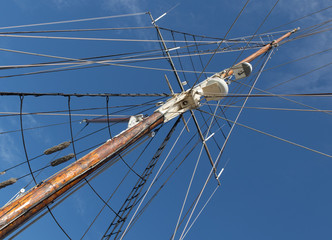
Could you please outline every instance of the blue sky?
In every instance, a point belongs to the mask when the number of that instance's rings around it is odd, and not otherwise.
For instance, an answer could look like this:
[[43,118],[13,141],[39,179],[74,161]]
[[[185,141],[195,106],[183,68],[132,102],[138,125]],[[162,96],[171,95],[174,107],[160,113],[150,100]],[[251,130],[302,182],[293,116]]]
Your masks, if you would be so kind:
[[[224,152],[218,171],[228,162],[221,179],[221,185],[185,239],[332,239],[332,195],[330,191],[332,182],[332,158],[324,156],[236,125]],[[177,7],[157,22],[159,26],[198,35],[223,38],[246,1],[188,1],[108,0],[96,1],[84,0],[22,1],[17,0],[4,3],[0,11],[0,31],[47,30],[144,26],[151,26],[151,21],[147,15],[19,28],[4,27],[90,18],[150,11],[155,19],[179,3]],[[0,79],[2,92],[124,93],[169,93],[164,74],[168,76],[174,88],[178,92],[176,81],[166,60],[157,60],[130,65],[164,69],[156,70],[118,66],[99,67],[79,70]],[[331,114],[319,112],[254,109],[253,107],[299,109],[310,109],[303,104],[319,109],[331,110],[331,99],[327,97],[288,97],[303,105],[275,97],[265,98],[250,98],[244,110],[239,119],[240,123],[332,156]],[[155,29],[98,32],[35,34],[45,36],[116,39],[139,39],[145,41],[140,42],[87,40],[34,39],[0,36],[0,48],[77,59],[86,57],[160,49]],[[200,143],[167,184],[141,218],[128,233],[124,239],[169,239],[173,233],[195,164],[201,148]],[[88,187],[84,186],[52,211],[72,239],[79,239],[103,204]],[[331,32],[326,32],[286,43],[276,49],[266,67],[269,68],[331,48]],[[256,87],[263,90],[327,64],[331,61],[331,51],[322,53],[264,72],[258,81]],[[329,6],[329,1],[291,0],[280,0],[258,33],[265,33],[279,26]],[[330,77],[331,64],[321,69],[269,90],[274,93],[315,93],[332,92]],[[71,139],[69,123],[24,132],[29,157],[39,156],[46,148]],[[226,38],[235,38],[253,34],[276,2],[251,0]],[[25,160],[20,132],[0,135],[0,172]],[[90,182],[105,200],[112,193],[128,168],[121,161]],[[47,213],[43,218],[19,235],[16,239],[67,239]],[[24,97],[23,112],[36,112],[66,110],[69,102],[63,97]],[[1,51],[0,66],[37,63],[60,60],[45,57]],[[202,154],[185,209],[186,210],[202,187],[211,167],[207,157]],[[272,31],[290,30],[299,27],[303,29],[328,20],[332,13],[330,9]],[[68,122],[68,116],[44,116],[28,115],[23,117],[24,129],[56,123]],[[240,52],[216,54],[206,69],[207,72],[217,72],[231,66]],[[174,122],[167,124],[160,130],[135,170],[141,172],[160,144]],[[84,239],[99,239],[114,216],[110,210],[105,210]],[[104,98],[71,98],[71,108],[104,108],[106,103]],[[118,209],[138,177],[131,173],[110,204],[114,209]],[[104,130],[75,143],[77,152],[109,139],[108,130]],[[170,169],[174,169],[189,149],[181,150],[196,130],[191,119],[189,123],[190,133],[184,132],[168,161],[181,151],[180,157]],[[4,205],[12,196],[31,181],[31,177],[25,177],[14,185],[1,190],[0,204]],[[20,102],[18,97],[1,96],[0,112],[20,112]],[[101,125],[90,125],[81,132],[83,124],[78,124],[84,116],[73,116],[73,133],[79,137],[99,129]],[[110,106],[140,104],[150,100],[159,101],[154,98],[120,98],[110,97]],[[19,116],[0,118],[0,132],[20,129]],[[29,172],[25,164],[0,176],[0,182],[10,177],[19,177]],[[216,186],[216,182],[212,178],[193,216],[202,208]],[[181,122],[154,172],[158,169],[183,127]],[[1,76],[41,70],[34,68],[30,69],[1,70]],[[50,161],[52,157],[42,157],[32,163],[32,169],[39,169]],[[41,182],[62,167],[43,171],[36,179]],[[124,158],[132,164],[146,143]],[[211,132],[215,132],[216,142],[221,146],[224,140],[218,127],[214,126]],[[217,144],[212,139],[208,142],[213,158],[218,156]],[[230,107],[227,111],[227,118],[234,120],[240,108]],[[190,58],[183,58],[183,66],[185,70],[193,71]],[[105,109],[78,112],[84,114],[107,114]],[[166,173],[147,196],[147,200],[167,177]],[[125,129],[126,125],[118,125],[111,128],[114,135]],[[230,129],[225,121],[219,120],[220,127],[227,133]],[[195,82],[195,74],[186,73],[189,83]],[[229,85],[230,93],[235,93],[238,83]],[[166,40],[172,40],[172,35],[168,31],[163,31]],[[137,114],[143,109],[135,109],[122,114]],[[202,69],[196,56],[194,64],[198,71]],[[200,123],[203,128],[203,117],[196,111]],[[255,61],[253,65],[256,72],[261,62]],[[175,34],[176,40],[183,41],[183,35]],[[60,154],[72,153],[72,148],[68,148]],[[182,231],[181,227],[174,239],[179,239]],[[246,50],[241,58],[248,56],[251,52]],[[204,64],[211,56],[202,56]],[[176,67],[180,69],[179,61],[175,60]],[[247,93],[249,89],[243,88],[242,93]],[[173,47],[173,42],[168,42],[168,47]],[[234,106],[241,106],[242,100]],[[217,48],[215,43],[210,49]],[[144,113],[151,114],[153,109]]]

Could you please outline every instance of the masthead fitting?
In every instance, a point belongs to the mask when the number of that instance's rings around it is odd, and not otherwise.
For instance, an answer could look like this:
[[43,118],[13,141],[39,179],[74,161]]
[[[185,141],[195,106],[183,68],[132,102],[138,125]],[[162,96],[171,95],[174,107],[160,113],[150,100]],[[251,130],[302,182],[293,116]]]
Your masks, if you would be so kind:
[[214,77],[209,78],[204,81],[194,89],[201,93],[202,97],[203,95],[207,101],[215,100],[217,101],[221,99],[228,94],[228,86],[224,79],[219,77],[214,76]]
[[252,65],[250,63],[246,62],[242,62],[242,63],[237,64],[230,69],[233,70],[233,74],[236,80],[239,80],[243,78],[247,77],[251,74],[252,70]]

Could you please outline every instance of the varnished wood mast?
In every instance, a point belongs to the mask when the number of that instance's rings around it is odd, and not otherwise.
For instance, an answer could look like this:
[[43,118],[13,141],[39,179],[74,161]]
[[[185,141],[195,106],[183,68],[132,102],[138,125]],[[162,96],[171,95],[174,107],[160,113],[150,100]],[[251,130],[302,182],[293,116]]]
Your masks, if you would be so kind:
[[[245,62],[247,62],[249,63],[261,55],[265,53],[269,50],[275,45],[277,46],[281,41],[287,38],[292,34],[298,30],[299,29],[295,29],[285,34],[276,40],[272,42],[271,43],[266,45],[253,54],[248,57],[244,59],[240,62],[238,64]],[[229,70],[231,71],[228,71],[224,74],[221,76],[224,77],[224,78],[232,75],[233,74],[233,70]]]
[[93,172],[112,159],[121,152],[140,138],[148,133],[154,128],[159,125],[162,124],[164,119],[162,113],[156,112],[133,127],[128,129],[104,144],[78,160],[62,170],[40,184],[34,187],[23,196],[17,199],[0,209],[0,239],[2,239],[30,218],[67,191]]
[[[19,227],[44,208],[73,187],[85,178],[105,164],[111,161],[111,165],[117,161],[113,158],[130,146],[157,126],[164,122],[164,116],[161,112],[156,112],[131,128],[124,131],[120,134],[60,171],[41,183],[34,187],[22,196],[14,200],[0,209],[0,240],[7,236],[13,231]],[[287,33],[280,38],[265,46],[250,56],[240,62],[250,62],[270,49],[281,41],[290,36],[295,30]],[[233,69],[223,74],[223,78],[233,75]]]

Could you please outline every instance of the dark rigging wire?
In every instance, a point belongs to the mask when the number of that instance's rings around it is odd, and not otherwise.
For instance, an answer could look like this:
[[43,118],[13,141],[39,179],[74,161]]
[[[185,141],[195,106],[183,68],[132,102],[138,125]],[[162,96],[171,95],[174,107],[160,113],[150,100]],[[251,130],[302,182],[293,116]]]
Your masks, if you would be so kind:
[[[26,162],[27,162],[31,177],[33,178],[33,180],[37,186],[37,182],[36,180],[30,164],[27,151],[24,137],[23,122],[22,109],[23,111],[23,102],[24,96],[22,95],[20,95],[20,119],[21,133],[23,146],[26,158]],[[67,237],[69,239],[71,239],[64,229],[62,227],[53,214],[51,210],[48,205],[46,206],[48,211],[55,222],[61,230]]]
[[[109,111],[108,113],[108,110],[109,98],[107,95],[106,100],[106,108],[107,120],[107,124],[108,132],[111,140],[113,138],[110,130]],[[128,163],[125,161],[121,155],[122,154],[118,154],[119,157],[126,166],[137,176],[142,179],[143,179],[134,169],[130,167]],[[121,217],[117,215],[121,219],[122,219]]]
[[[129,110],[133,108],[138,108],[142,107],[146,105],[151,105],[154,100],[140,104],[134,105],[128,105],[126,109],[122,109],[115,112],[113,113],[118,113]],[[101,131],[107,128],[108,127],[104,127],[99,129],[85,135],[76,139],[76,136],[74,142],[77,142],[85,138]],[[5,172],[6,172],[17,167],[22,165],[26,163],[26,161],[24,161],[20,163],[8,168],[4,170],[2,171]],[[77,155],[89,150],[102,144],[103,142],[99,144],[81,151],[82,152],[77,153]],[[154,106],[146,108],[140,111],[140,113],[149,111],[149,110],[153,109],[155,104],[152,105]],[[29,163],[30,162],[44,155],[45,154],[41,154],[37,156],[29,159]],[[18,180],[30,175],[29,173],[18,178]],[[33,171],[33,173],[38,172],[42,170],[47,167],[44,167],[44,168]],[[110,126],[116,125],[118,123],[114,123]],[[160,100],[161,99],[157,99],[156,101]],[[97,108],[100,109],[105,109],[103,108]],[[82,131],[85,127],[84,128],[80,130]],[[73,121],[71,122],[75,122],[77,121]],[[28,186],[30,184],[29,182]],[[134,113],[137,114],[139,113]],[[68,123],[70,122],[65,122]],[[22,129],[25,130],[27,129]],[[17,130],[20,131],[22,130]]]
[[[72,124],[71,113],[71,106],[70,95],[68,98],[68,106],[69,120],[70,132],[72,147],[74,154],[75,161],[79,160],[77,158],[77,157],[75,145],[74,140]],[[96,195],[103,203],[107,205],[107,206],[113,213],[117,214],[105,201],[92,186],[89,181],[85,178],[84,179],[84,180]],[[88,125],[87,123],[86,126]]]
[[[215,50],[203,69],[193,85],[193,88],[199,80],[202,75],[205,71],[208,66],[214,57],[217,52],[220,48],[223,42],[222,40],[218,45],[218,46]],[[247,1],[244,6],[243,6],[241,10],[226,33],[224,37],[225,40],[226,38],[233,27],[244,10],[248,4],[250,0],[247,0]],[[249,44],[248,42],[247,46]],[[252,39],[254,36],[253,34],[253,36]]]
[[332,8],[332,4],[331,6],[329,6],[325,8],[319,10],[311,13],[299,18],[293,20],[289,22],[278,26],[267,31],[268,32],[272,31],[279,28],[283,27],[292,23],[294,23],[298,21],[313,15],[326,10],[330,8]]

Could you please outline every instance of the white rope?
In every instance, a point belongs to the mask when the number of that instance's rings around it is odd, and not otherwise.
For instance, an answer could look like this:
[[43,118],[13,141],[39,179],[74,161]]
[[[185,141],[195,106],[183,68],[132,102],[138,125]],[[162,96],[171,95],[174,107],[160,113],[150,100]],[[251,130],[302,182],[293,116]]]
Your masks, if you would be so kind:
[[[257,75],[253,84],[252,85],[251,89],[249,91],[248,95],[245,99],[242,105],[243,106],[240,110],[225,140],[221,149],[220,150],[215,162],[216,166],[218,162],[219,162],[221,154],[222,154],[228,141],[233,130],[236,124],[236,123],[240,116],[243,110],[243,108],[248,100],[250,95],[252,92],[266,64],[270,58],[270,57],[273,52],[273,50],[271,50],[264,63]],[[194,206],[188,219],[181,235],[180,238],[181,239],[186,230],[186,229],[193,214],[202,195],[209,181],[211,176],[212,176],[213,169],[212,167],[209,174],[201,191],[196,201]],[[215,115],[213,115],[216,117],[219,117]]]
[[[140,68],[151,70],[166,71],[172,71],[174,70],[159,68],[145,67],[139,66],[119,64],[114,63],[119,62],[127,61],[126,62],[136,61],[157,60],[166,58],[164,57],[158,57],[152,58],[145,58],[127,59],[129,60],[123,59],[114,60],[92,61],[90,60],[86,63],[50,63],[34,64],[10,65],[6,65],[0,66],[0,68],[19,68],[36,67],[66,65],[73,65],[73,66],[51,69],[54,70],[58,70],[62,69],[78,67],[86,65],[95,64],[95,63],[100,64],[108,65],[125,67]],[[0,49],[0,50],[5,51],[14,52],[24,54],[35,55],[32,53],[6,49]],[[217,54],[240,51],[244,49],[235,49],[233,50],[226,50],[218,51]],[[200,56],[213,54],[209,52],[204,53],[200,53],[192,54],[190,55],[193,56]],[[178,72],[193,73],[199,73],[201,72],[189,70],[178,70]],[[68,60],[67,58],[57,57],[59,56],[44,55],[44,57],[48,57],[64,59]],[[179,56],[175,55],[171,57],[175,58],[188,57],[189,55],[184,54]],[[255,49],[260,47],[256,47],[252,48],[245,49],[250,50]],[[214,74],[216,71],[212,72],[204,72],[210,74]],[[78,62],[82,60],[77,59]],[[136,56],[142,56],[142,54]],[[45,70],[46,72],[50,70]],[[76,60],[71,60],[74,61]]]
[[[248,126],[231,120],[229,119],[224,118],[220,116],[215,116],[218,118],[231,122],[235,124],[246,128],[262,134],[279,140],[290,144],[307,150],[314,152],[327,157],[332,158],[332,156],[330,155],[319,151],[305,146],[291,141],[277,136],[271,134]],[[202,110],[198,110],[204,113],[210,114],[211,116],[211,113]]]
[[[4,34],[0,34],[0,37],[5,37],[24,38],[43,39],[48,39],[67,40],[78,40],[97,41],[109,41],[128,42],[153,42],[157,43],[162,41],[161,40],[147,39],[123,39],[103,38],[97,38],[77,37],[61,37],[51,36],[31,35],[22,35]],[[220,42],[218,41],[194,41],[174,40],[165,40],[165,42],[178,43],[187,43],[185,42],[194,43],[207,43],[212,44]]]
[[180,211],[176,225],[172,236],[172,240],[174,240],[176,233],[178,229],[179,224],[184,208],[189,194],[194,177],[200,160],[204,145],[202,144],[199,155],[196,162],[191,178],[188,186],[184,200]]
[[[232,40],[240,39],[245,38],[259,37],[263,36],[267,36],[275,34],[279,34],[289,32],[293,30],[294,29],[288,29],[290,30],[285,30],[272,32],[260,34],[254,35],[250,35],[242,37],[233,38]],[[269,42],[271,42],[270,40]]]
[[[206,141],[214,135],[216,133],[212,133],[208,138],[208,135],[212,126],[218,107],[220,100],[219,100],[215,109],[214,114],[213,114],[208,128],[206,132],[206,135],[203,141],[201,142],[203,143],[197,160],[192,176],[189,184],[181,210],[178,218],[177,222],[172,238],[172,240],[174,240],[179,225],[180,219],[182,215],[187,198],[189,194],[189,192],[191,188],[192,182],[194,178],[198,164],[200,160],[204,145],[204,142],[206,145]],[[215,164],[213,162],[213,168],[215,168]],[[218,131],[221,127],[217,130]]]
[[59,21],[42,23],[32,24],[20,25],[14,26],[0,27],[0,29],[6,29],[17,28],[30,27],[41,26],[58,24],[69,23],[77,22],[90,21],[98,20],[115,18],[132,16],[143,15],[147,13],[143,12],[140,12],[142,13],[138,13],[126,14],[118,15],[99,17],[91,18],[87,18],[72,20]]
[[147,190],[143,196],[137,208],[134,213],[120,238],[120,240],[122,240],[128,230],[128,229],[137,213],[146,197],[155,181],[160,172],[167,160],[174,148],[182,134],[186,127],[186,126],[191,119],[191,115],[190,117],[182,129],[179,135],[171,148],[163,162],[157,172],[149,186]]
[[198,218],[201,214],[214,195],[216,191],[220,186],[221,185],[217,185],[216,187],[204,205],[197,215],[196,217],[188,228],[188,229],[180,240],[183,240],[192,227],[194,225]]
[[[288,108],[281,108],[263,107],[243,107],[246,109],[250,109],[265,110],[269,110],[286,111],[290,111],[307,112],[332,112],[332,110],[324,110],[306,109],[292,108],[294,109]],[[241,106],[233,105],[218,105],[222,107],[233,108],[241,108]],[[213,104],[205,103],[202,105],[207,105],[214,106],[217,104]]]
[[[332,115],[332,113],[331,113],[327,111],[316,108],[311,106],[294,100],[281,96],[280,96],[277,94],[272,93],[268,91],[263,90],[255,87],[254,89],[261,92],[269,94],[273,96],[275,96],[282,99],[292,102],[297,104],[311,109],[316,110],[320,112],[323,112],[327,114]],[[237,81],[234,82],[237,83],[238,83],[245,86],[250,87],[250,86],[244,83]]]
[[[124,39],[106,38],[102,38],[74,37],[67,37],[61,36],[63,37],[52,36],[32,35],[25,35],[5,34],[0,34],[0,37],[4,37],[23,38],[44,39],[68,40],[76,40],[97,41],[106,41],[127,42],[147,42],[151,43],[152,42],[157,43],[162,42],[161,40],[149,39]],[[164,42],[177,43],[198,43],[213,44],[217,44],[221,42],[221,41],[207,41],[202,40],[198,41],[190,40],[184,41],[186,40],[164,40]],[[224,40],[223,43],[245,43],[248,41],[238,41]],[[259,44],[262,42],[259,42],[251,41],[251,43],[255,44]]]

